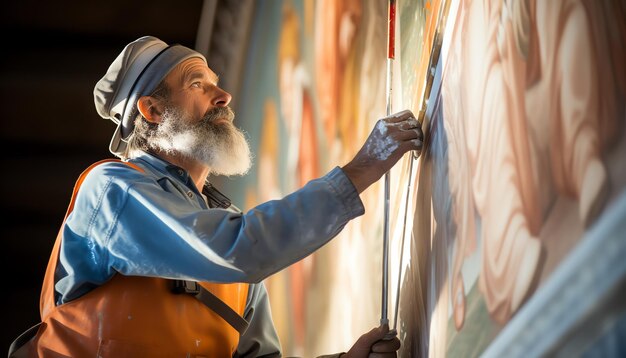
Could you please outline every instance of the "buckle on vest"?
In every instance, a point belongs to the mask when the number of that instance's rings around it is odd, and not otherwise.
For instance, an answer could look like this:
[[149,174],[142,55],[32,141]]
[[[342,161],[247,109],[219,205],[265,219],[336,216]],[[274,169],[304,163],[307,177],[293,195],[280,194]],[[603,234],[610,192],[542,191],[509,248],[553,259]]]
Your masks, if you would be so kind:
[[198,282],[185,280],[172,280],[172,284],[171,291],[174,293],[179,294],[183,293],[195,295],[200,294],[201,288]]

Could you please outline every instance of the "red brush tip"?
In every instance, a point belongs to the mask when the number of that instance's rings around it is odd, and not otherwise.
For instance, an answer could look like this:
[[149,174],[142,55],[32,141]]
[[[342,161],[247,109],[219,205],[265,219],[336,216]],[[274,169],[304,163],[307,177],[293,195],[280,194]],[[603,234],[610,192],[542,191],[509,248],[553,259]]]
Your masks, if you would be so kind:
[[389,4],[388,23],[388,59],[395,59],[395,30],[396,8],[396,0],[390,0]]

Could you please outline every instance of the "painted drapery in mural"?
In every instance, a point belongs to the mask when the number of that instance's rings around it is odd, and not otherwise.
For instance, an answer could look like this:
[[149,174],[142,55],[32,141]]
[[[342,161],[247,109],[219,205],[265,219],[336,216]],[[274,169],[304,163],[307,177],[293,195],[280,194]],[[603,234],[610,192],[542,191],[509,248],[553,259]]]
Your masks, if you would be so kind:
[[[428,192],[421,199],[427,203],[416,212],[415,238],[411,252],[428,262],[423,266],[413,267],[407,276],[426,278],[421,282],[426,304],[426,325],[417,327],[419,315],[408,307],[403,314],[408,333],[404,341],[405,355],[456,356],[475,356],[484,351],[529,299],[547,282],[550,275],[576,246],[626,187],[624,115],[626,33],[623,21],[626,7],[623,1],[594,2],[577,0],[547,1],[461,1],[456,3],[442,54],[441,91],[428,124],[429,148],[423,159],[420,183],[428,183],[419,189]],[[413,281],[402,292],[410,297],[416,292]]]

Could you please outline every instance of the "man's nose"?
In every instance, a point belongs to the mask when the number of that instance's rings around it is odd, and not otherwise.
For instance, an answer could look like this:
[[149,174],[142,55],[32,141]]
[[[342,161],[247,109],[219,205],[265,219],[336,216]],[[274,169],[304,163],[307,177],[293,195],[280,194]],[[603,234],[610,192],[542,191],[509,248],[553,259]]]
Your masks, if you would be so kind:
[[212,97],[211,101],[211,105],[217,107],[223,107],[227,106],[230,102],[232,98],[231,94],[227,92],[219,87],[215,86],[215,91]]

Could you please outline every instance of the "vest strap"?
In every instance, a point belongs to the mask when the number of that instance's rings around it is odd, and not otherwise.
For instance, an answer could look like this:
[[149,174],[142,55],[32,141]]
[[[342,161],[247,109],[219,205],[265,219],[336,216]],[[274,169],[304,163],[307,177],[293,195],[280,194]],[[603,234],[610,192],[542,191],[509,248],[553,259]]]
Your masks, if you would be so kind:
[[217,314],[242,335],[245,333],[249,325],[249,323],[228,305],[208,290],[200,285],[198,282],[186,280],[172,280],[172,292],[178,294],[183,293],[192,295],[206,306]]
[[41,321],[35,325],[31,327],[18,336],[11,344],[9,348],[8,355],[9,358],[14,358],[25,357],[29,355],[26,353],[23,355],[18,351],[37,334],[39,328],[42,323]]

